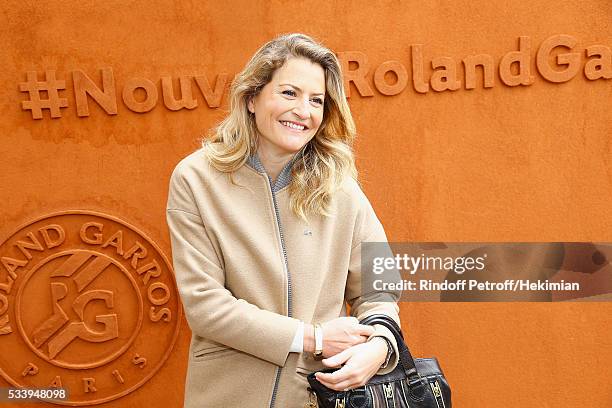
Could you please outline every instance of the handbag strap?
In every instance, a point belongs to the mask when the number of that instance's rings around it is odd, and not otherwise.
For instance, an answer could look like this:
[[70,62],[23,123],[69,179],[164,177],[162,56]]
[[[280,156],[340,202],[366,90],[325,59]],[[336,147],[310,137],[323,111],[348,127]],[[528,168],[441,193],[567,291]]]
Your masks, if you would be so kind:
[[388,328],[395,337],[399,354],[399,362],[404,370],[408,378],[411,379],[415,376],[417,378],[421,376],[418,374],[414,360],[404,340],[403,334],[397,323],[393,319],[386,315],[382,314],[375,314],[366,317],[360,321],[360,324],[371,325],[379,324]]

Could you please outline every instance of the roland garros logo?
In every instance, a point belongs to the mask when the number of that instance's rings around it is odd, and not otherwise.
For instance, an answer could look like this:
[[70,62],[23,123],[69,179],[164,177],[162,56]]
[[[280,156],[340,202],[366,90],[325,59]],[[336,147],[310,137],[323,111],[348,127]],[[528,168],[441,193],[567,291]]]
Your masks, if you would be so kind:
[[88,211],[68,211],[50,215],[24,225],[0,245],[0,373],[12,386],[34,388],[62,387],[69,390],[70,400],[61,403],[72,405],[87,405],[105,402],[121,397],[137,389],[157,372],[169,355],[178,335],[181,310],[174,279],[168,261],[155,244],[141,232],[115,217]]

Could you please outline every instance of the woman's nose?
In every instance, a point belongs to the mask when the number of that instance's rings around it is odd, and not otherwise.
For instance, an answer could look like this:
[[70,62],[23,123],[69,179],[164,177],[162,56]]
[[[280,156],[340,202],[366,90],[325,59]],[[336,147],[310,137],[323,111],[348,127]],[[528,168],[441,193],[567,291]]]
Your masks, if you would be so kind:
[[297,99],[294,107],[292,111],[299,117],[303,119],[307,119],[310,115],[310,108],[309,101],[301,99]]

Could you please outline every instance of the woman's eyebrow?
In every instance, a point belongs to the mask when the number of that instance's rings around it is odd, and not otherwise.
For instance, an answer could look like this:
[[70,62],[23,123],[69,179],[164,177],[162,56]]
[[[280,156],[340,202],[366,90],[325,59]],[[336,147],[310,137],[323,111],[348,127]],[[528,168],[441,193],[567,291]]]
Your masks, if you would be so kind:
[[[298,87],[292,84],[288,83],[283,83],[278,85],[283,86],[289,86],[300,92],[302,92],[302,90]],[[324,92],[320,92],[318,93],[314,93],[312,94],[317,96],[320,95],[324,95]]]

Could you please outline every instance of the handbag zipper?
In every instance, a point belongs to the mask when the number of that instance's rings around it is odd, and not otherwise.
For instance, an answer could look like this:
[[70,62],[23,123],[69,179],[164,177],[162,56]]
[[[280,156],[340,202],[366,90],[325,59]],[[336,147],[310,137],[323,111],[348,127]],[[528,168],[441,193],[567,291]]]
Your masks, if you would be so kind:
[[[270,176],[266,174],[269,184],[275,213],[275,217],[278,229],[284,263],[284,268],[287,278],[287,316],[292,318],[292,310],[291,297],[292,293],[291,284],[291,279],[289,271],[287,255],[282,227],[280,219],[280,214],[272,181]],[[269,408],[273,408],[274,406],[282,369],[282,367],[278,367],[276,373],[275,382]]]

